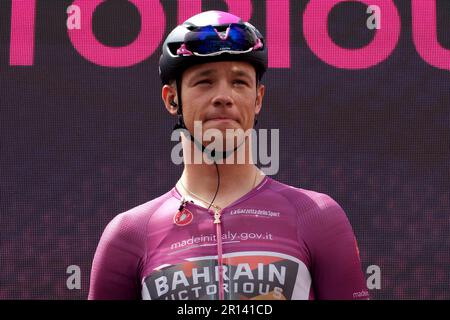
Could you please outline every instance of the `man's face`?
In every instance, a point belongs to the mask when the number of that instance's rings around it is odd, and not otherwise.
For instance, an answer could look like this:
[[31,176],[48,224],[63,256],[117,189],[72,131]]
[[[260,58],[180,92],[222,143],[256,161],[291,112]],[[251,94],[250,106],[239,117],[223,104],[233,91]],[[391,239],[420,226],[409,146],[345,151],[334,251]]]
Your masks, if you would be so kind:
[[182,82],[182,93],[183,115],[185,123],[188,129],[193,133],[194,127],[194,121],[202,121],[203,131],[211,128],[215,128],[225,132],[226,129],[242,129],[245,131],[253,127],[255,114],[258,114],[260,110],[264,93],[264,86],[260,85],[257,87],[255,70],[251,64],[245,62],[232,61],[228,62],[216,62],[197,65],[189,68],[183,73]]

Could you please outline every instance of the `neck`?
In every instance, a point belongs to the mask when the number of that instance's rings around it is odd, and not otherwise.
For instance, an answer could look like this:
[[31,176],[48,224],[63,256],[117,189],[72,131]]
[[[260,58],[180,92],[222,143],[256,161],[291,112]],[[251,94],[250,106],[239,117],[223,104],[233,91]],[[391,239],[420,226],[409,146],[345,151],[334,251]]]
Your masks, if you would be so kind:
[[[246,148],[245,155],[246,163],[237,163],[236,153],[231,155],[234,159],[233,163],[228,163],[224,158],[221,165],[219,162],[216,167],[215,163],[210,164],[204,162],[196,164],[185,161],[185,165],[183,173],[180,179],[183,184],[177,183],[178,190],[183,194],[195,198],[202,198],[197,200],[203,200],[203,204],[211,202],[217,189],[218,178],[217,173],[217,168],[220,176],[220,183],[217,195],[213,203],[222,208],[238,199],[250,191],[264,179],[264,175],[252,161],[251,156],[250,148]],[[190,147],[192,152],[194,152],[192,143],[184,143],[183,152],[186,156],[185,147]]]

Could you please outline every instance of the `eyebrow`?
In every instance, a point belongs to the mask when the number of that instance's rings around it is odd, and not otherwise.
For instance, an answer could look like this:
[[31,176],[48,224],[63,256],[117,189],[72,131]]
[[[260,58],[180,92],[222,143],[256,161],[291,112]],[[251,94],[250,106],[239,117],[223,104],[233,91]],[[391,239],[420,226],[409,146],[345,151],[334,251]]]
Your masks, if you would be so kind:
[[[194,74],[190,80],[189,78],[189,82],[190,82],[200,77],[206,76],[210,76],[218,73],[217,72],[217,71],[218,70],[210,68],[212,69],[207,69],[203,70],[198,73]],[[230,71],[236,76],[239,76],[247,78],[249,80],[253,79],[252,78],[247,72],[237,69],[239,70],[234,70]]]
[[206,69],[202,71],[196,74],[195,73],[195,77],[197,77],[208,76],[216,73],[218,72],[214,69]]
[[187,80],[187,83],[192,84],[199,78],[201,77],[208,76],[212,75],[212,74],[216,73],[216,70],[212,69],[206,69],[196,73],[192,74]]
[[233,73],[237,76],[241,76],[246,78],[250,80],[253,78],[246,72],[241,70],[232,70],[232,74]]

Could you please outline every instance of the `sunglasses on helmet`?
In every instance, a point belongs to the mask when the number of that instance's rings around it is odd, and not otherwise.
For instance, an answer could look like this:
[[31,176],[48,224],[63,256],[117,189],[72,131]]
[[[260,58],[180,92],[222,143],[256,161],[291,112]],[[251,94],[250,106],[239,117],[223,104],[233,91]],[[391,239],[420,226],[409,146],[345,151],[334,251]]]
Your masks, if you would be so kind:
[[192,56],[193,55],[202,57],[219,55],[223,53],[236,54],[240,54],[263,48],[263,44],[254,31],[248,26],[244,24],[231,23],[224,32],[219,32],[217,29],[210,25],[206,26],[196,27],[186,34],[183,44],[177,49],[177,55],[188,56]]

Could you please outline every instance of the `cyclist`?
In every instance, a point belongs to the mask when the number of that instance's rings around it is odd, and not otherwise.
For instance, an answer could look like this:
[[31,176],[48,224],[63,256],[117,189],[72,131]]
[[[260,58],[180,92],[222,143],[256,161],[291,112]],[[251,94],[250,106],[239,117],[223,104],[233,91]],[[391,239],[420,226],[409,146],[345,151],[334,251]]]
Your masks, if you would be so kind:
[[[107,226],[98,245],[92,267],[89,299],[367,299],[368,295],[354,233],[343,209],[329,195],[286,185],[267,176],[252,162],[248,145],[252,144],[248,136],[224,137],[222,142],[235,142],[232,148],[214,147],[196,138],[194,133],[196,123],[202,126],[201,131],[252,130],[261,109],[265,90],[260,81],[267,68],[267,46],[261,34],[254,26],[229,13],[217,11],[207,11],[194,16],[175,28],[164,41],[160,63],[160,76],[163,84],[162,97],[167,110],[179,119],[174,129],[182,130],[184,171],[176,185],[168,192],[146,203],[116,216]],[[214,162],[191,163],[187,157],[199,150]],[[218,161],[229,159],[235,160],[239,150],[249,159],[244,163]]]

